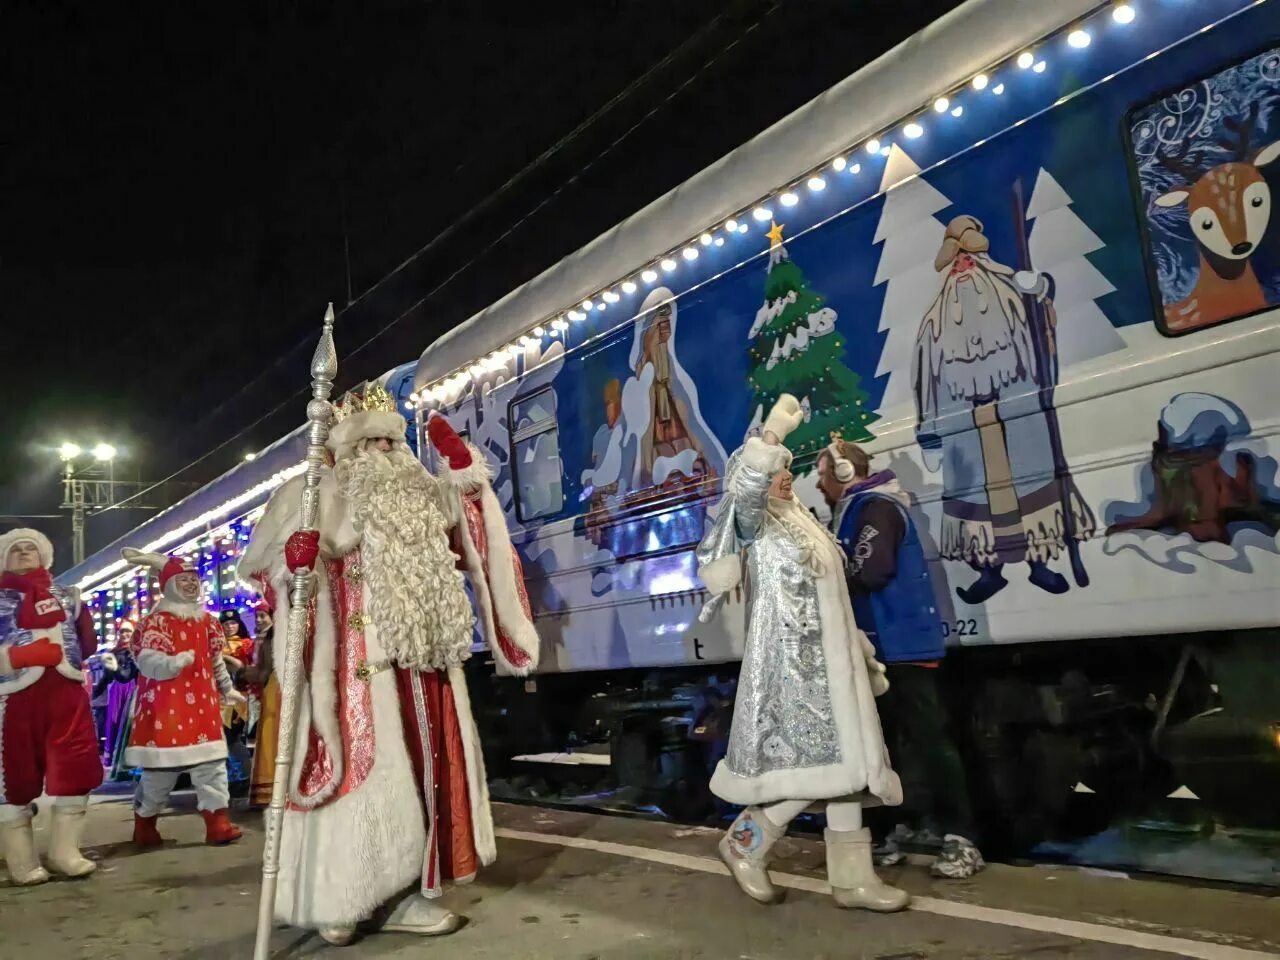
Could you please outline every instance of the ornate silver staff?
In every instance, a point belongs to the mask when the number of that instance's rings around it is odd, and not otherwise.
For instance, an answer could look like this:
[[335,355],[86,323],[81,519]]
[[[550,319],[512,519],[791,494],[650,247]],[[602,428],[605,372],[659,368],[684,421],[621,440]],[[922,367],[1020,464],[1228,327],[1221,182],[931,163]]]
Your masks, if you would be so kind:
[[[281,706],[272,797],[265,819],[265,840],[261,894],[253,960],[268,960],[280,858],[280,840],[289,788],[296,733],[296,716],[313,576],[310,570],[301,567],[293,574],[291,606],[283,658],[276,661],[281,665]],[[333,413],[329,400],[337,370],[337,358],[333,337],[334,311],[330,302],[325,314],[322,333],[311,362],[312,396],[305,409],[309,426],[305,481],[301,502],[300,531],[311,532],[318,530],[319,485],[326,456],[326,445]]]

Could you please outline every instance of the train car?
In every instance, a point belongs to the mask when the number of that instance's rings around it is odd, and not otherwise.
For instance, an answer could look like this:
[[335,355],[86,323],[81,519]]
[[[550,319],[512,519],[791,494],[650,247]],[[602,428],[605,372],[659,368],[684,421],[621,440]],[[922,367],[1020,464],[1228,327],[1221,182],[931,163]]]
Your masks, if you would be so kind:
[[426,348],[414,374],[417,423],[442,414],[488,456],[527,578],[544,652],[536,677],[483,681],[491,772],[518,779],[517,757],[580,754],[597,761],[606,786],[680,817],[713,812],[705,781],[728,715],[747,605],[740,592],[707,624],[693,552],[717,509],[726,462],[782,391],[801,399],[806,421],[790,438],[800,496],[825,520],[815,461],[834,434],[859,444],[900,481],[930,560],[936,606],[948,644],[946,682],[991,846],[1014,852],[1074,840],[1058,856],[1274,883],[1280,783],[1278,386],[1280,224],[1271,224],[1271,185],[1280,169],[1280,11],[1275,2],[1156,0],[1122,3],[971,0]]

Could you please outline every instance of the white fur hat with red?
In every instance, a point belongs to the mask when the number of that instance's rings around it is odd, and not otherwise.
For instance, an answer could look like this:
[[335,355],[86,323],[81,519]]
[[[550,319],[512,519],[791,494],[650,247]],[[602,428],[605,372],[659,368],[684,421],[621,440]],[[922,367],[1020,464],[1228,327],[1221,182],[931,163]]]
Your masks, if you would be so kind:
[[334,423],[330,431],[326,445],[337,461],[353,456],[363,441],[386,438],[403,444],[407,427],[406,419],[397,412],[394,397],[380,384],[372,384],[361,394],[351,394],[341,403],[334,406]]
[[0,568],[6,567],[10,550],[21,543],[31,543],[36,546],[42,566],[46,569],[52,569],[54,553],[52,543],[43,533],[31,528],[17,528],[0,534]]
[[181,573],[196,572],[194,564],[189,560],[179,557],[141,551],[131,548],[123,548],[122,557],[131,564],[150,567],[157,575],[161,593],[170,579]]

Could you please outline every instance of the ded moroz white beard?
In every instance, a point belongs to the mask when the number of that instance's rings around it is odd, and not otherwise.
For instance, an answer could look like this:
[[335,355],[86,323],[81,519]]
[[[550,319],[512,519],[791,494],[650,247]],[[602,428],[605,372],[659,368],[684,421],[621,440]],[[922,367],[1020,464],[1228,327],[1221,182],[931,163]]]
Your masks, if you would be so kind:
[[437,482],[403,444],[397,444],[390,453],[366,449],[335,464],[335,478],[348,504],[351,522],[361,539],[366,601],[380,640],[393,662],[402,667],[418,669],[444,669],[468,658],[471,646],[474,617],[454,555],[449,547],[446,520],[438,505]]

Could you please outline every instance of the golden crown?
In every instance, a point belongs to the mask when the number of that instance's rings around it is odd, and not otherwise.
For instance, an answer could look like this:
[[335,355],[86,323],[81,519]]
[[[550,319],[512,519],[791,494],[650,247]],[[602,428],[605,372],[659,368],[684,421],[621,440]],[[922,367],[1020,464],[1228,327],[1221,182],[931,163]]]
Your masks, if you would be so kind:
[[365,412],[383,412],[396,413],[397,409],[395,398],[378,382],[366,387],[363,392],[349,391],[333,409],[334,414],[333,422],[337,423],[354,414]]

